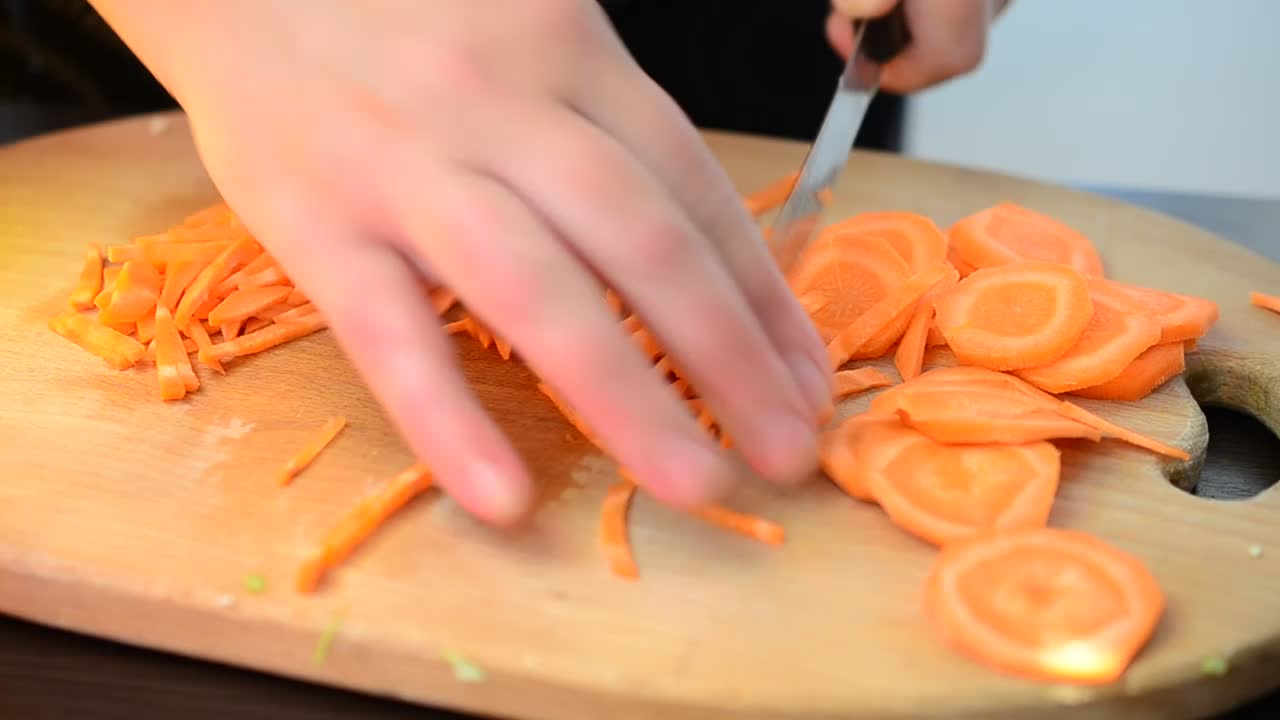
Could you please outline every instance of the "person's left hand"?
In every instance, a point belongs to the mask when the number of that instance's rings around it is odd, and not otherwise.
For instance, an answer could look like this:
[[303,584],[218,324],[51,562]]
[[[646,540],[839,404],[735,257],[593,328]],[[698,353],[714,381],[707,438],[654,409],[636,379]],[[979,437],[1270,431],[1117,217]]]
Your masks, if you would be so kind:
[[905,3],[905,11],[912,38],[911,44],[898,56],[884,66],[880,86],[886,91],[903,94],[921,90],[972,71],[980,65],[985,52],[988,29],[992,21],[1004,8],[1009,0],[832,0],[832,12],[828,17],[826,32],[831,45],[841,57],[847,59],[852,50],[853,36],[850,20],[875,18],[884,15],[899,1]]

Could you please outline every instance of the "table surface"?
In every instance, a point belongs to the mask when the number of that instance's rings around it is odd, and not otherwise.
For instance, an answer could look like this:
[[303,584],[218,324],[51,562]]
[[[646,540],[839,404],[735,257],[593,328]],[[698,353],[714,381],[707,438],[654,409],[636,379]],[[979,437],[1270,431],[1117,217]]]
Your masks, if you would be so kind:
[[[0,617],[0,717],[33,720],[74,717],[89,720],[109,720],[150,716],[200,719],[234,717],[240,720],[306,718],[313,720],[360,717],[372,720],[423,720],[460,719],[458,715],[127,646]],[[1280,440],[1252,419],[1227,410],[1206,407],[1210,430],[1208,456],[1196,494],[1227,501],[1251,496],[1275,483],[1280,465]],[[1280,262],[1280,200],[1160,193],[1087,186],[1083,189],[1163,212],[1201,226]],[[1280,711],[1280,692],[1224,717],[1253,716],[1254,712]]]

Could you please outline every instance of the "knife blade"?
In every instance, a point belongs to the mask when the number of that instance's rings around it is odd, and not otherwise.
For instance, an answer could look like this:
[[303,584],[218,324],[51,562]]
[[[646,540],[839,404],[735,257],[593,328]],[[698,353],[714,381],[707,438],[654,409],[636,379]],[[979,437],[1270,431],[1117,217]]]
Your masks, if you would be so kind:
[[840,75],[834,95],[815,139],[806,156],[795,183],[772,223],[767,237],[775,262],[785,275],[813,237],[827,197],[847,164],[856,137],[868,108],[878,89],[881,67],[904,49],[910,42],[903,3],[899,1],[886,15],[869,21],[855,21],[853,50]]

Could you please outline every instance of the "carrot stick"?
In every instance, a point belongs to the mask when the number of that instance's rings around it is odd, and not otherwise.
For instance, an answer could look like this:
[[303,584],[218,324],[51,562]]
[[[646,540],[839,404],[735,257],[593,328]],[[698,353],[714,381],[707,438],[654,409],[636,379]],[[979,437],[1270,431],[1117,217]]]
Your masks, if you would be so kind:
[[320,429],[316,437],[306,445],[295,455],[288,460],[277,476],[277,484],[283,486],[290,484],[293,478],[310,464],[314,459],[336,436],[346,425],[345,417],[338,416],[328,419]]
[[312,303],[308,302],[276,315],[273,319],[275,323],[285,323],[297,320],[313,314],[318,314],[318,311]]
[[201,363],[222,375],[226,374],[225,368],[213,356],[213,345],[209,335],[200,321],[193,319],[187,325],[185,332],[197,345],[197,356]]
[[749,214],[759,216],[770,210],[781,206],[792,189],[799,177],[799,171],[794,171],[745,196],[743,201]]
[[132,367],[144,357],[147,348],[136,340],[116,331],[89,317],[72,312],[66,312],[48,320],[49,329],[103,360],[112,368],[120,370]]
[[86,310],[92,308],[94,299],[103,289],[103,269],[104,265],[102,247],[96,244],[92,244],[87,247],[83,265],[76,285],[69,297],[68,304],[71,309],[80,310]]
[[781,545],[785,538],[785,531],[782,526],[754,515],[737,512],[720,506],[708,506],[691,510],[689,513],[708,523],[770,545]]
[[600,524],[599,532],[601,547],[610,570],[613,574],[621,578],[632,580],[638,578],[638,570],[633,555],[628,536],[627,519],[629,506],[637,486],[625,475],[609,487],[601,507]]
[[275,265],[275,259],[268,253],[264,252],[254,260],[229,275],[216,285],[211,295],[219,297],[225,297],[239,288],[240,281],[246,277],[263,271]]
[[303,561],[295,577],[295,589],[301,593],[310,593],[314,591],[325,572],[337,566],[381,525],[397,511],[415,497],[429,489],[434,481],[428,468],[420,464],[415,464],[394,477],[383,487],[367,496],[332,528],[321,541],[320,547]]
[[1275,312],[1280,314],[1280,296],[1251,291],[1249,294],[1251,304],[1257,307]]
[[277,323],[248,334],[243,335],[233,340],[213,345],[206,356],[202,354],[201,361],[207,364],[213,361],[221,362],[261,352],[289,341],[303,337],[326,327],[326,321],[316,313],[285,323]]
[[166,401],[183,399],[188,391],[189,382],[181,367],[184,362],[190,370],[189,359],[175,325],[174,319],[165,307],[157,307],[155,317],[155,331],[156,335],[154,353],[161,398]]
[[224,325],[231,321],[245,319],[270,306],[284,301],[290,293],[290,288],[278,286],[268,286],[237,290],[229,295],[210,312],[208,319],[213,325]]
[[182,327],[195,315],[196,310],[206,302],[213,287],[238,267],[255,259],[261,251],[261,247],[253,238],[246,236],[238,239],[228,247],[202,270],[192,282],[183,296],[174,314],[175,322]]
[[244,319],[236,318],[219,325],[224,343],[235,339],[240,335],[244,323]]
[[834,374],[834,397],[838,399],[869,390],[894,384],[892,379],[878,369],[870,366],[843,371],[839,371]]
[[199,261],[173,263],[167,267],[159,302],[165,306],[171,313],[175,311],[178,303],[189,285],[207,264]]
[[[281,282],[288,282],[288,278],[283,269],[277,265],[273,265],[266,269],[254,274],[245,276],[238,281],[238,288],[241,290],[271,286]],[[284,288],[291,292],[292,288]]]
[[828,354],[833,368],[837,368],[849,359],[878,331],[885,327],[896,317],[919,301],[933,286],[955,271],[948,263],[938,263],[913,275],[904,283],[892,291],[839,333],[828,345]]
[[298,288],[294,288],[287,299],[286,302],[291,305],[298,306],[308,304],[311,302],[306,295]]

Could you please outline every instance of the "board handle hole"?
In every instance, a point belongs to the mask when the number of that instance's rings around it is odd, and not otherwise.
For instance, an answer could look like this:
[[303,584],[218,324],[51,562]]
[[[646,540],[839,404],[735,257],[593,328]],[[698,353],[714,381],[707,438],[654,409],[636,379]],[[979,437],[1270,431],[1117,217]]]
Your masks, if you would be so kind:
[[1253,498],[1275,485],[1280,478],[1280,439],[1258,420],[1247,413],[1230,408],[1212,405],[1201,405],[1208,427],[1209,440],[1199,478],[1191,492],[1195,496],[1218,501],[1238,501]]

